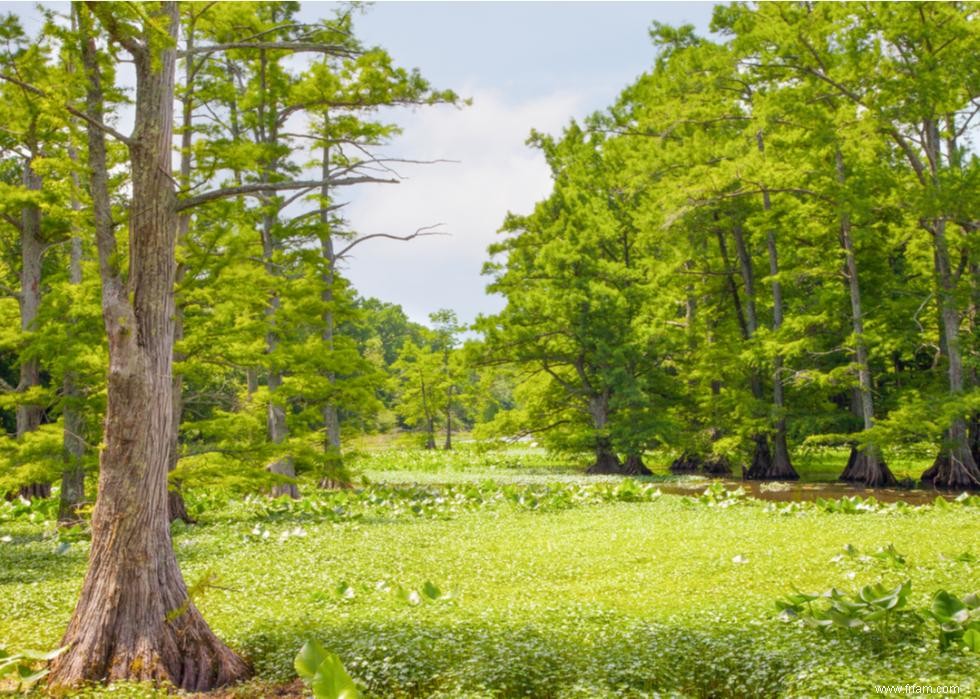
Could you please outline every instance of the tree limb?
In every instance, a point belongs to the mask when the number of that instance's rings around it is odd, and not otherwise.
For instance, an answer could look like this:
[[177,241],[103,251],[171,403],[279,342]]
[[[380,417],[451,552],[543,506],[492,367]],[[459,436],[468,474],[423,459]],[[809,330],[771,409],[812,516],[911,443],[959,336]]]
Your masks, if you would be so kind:
[[238,196],[249,195],[267,194],[271,192],[288,191],[317,188],[326,184],[330,186],[342,186],[366,183],[398,184],[398,180],[364,176],[325,180],[314,180],[271,182],[257,182],[216,189],[179,201],[176,208],[178,212],[220,199]]
[[338,253],[334,257],[334,259],[341,259],[353,248],[359,244],[368,240],[378,238],[383,238],[401,241],[408,241],[419,237],[435,235],[449,235],[449,233],[432,230],[445,224],[439,223],[417,229],[414,233],[404,236],[399,236],[391,234],[379,233],[366,235],[352,241]]

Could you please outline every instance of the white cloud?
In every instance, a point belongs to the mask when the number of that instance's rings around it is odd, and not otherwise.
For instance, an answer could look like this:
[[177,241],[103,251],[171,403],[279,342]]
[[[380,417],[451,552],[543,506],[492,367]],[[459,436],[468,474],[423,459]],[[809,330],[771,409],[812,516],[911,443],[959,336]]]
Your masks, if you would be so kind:
[[444,223],[449,236],[428,237],[405,242],[383,240],[364,243],[348,263],[346,273],[361,294],[401,304],[413,320],[426,321],[428,313],[441,308],[453,308],[467,322],[481,312],[492,312],[501,306],[502,300],[484,295],[486,280],[479,274],[488,248],[508,211],[527,212],[550,191],[550,173],[540,153],[524,145],[532,128],[549,133],[557,133],[584,104],[586,95],[558,92],[514,104],[496,90],[475,88],[459,92],[473,98],[473,105],[460,109],[449,107],[423,108],[399,118],[405,132],[387,150],[387,155],[422,160],[447,159],[461,162],[397,168],[407,179],[397,185],[359,186],[347,195],[351,202],[345,211],[352,227],[362,235],[379,232],[404,235],[429,224]]

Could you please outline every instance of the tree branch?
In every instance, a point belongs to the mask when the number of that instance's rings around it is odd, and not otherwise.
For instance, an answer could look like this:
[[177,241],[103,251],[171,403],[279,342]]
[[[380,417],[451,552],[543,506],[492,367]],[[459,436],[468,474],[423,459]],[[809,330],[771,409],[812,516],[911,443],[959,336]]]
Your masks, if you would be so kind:
[[380,178],[364,176],[335,179],[273,182],[257,182],[216,189],[179,201],[176,208],[180,212],[213,201],[229,197],[267,194],[271,192],[313,189],[324,185],[335,186],[342,186],[367,183],[397,184],[398,180]]
[[417,229],[414,233],[404,236],[400,236],[382,233],[371,234],[355,239],[334,256],[334,259],[341,259],[353,248],[361,243],[371,239],[383,238],[401,241],[408,241],[419,237],[437,235],[449,235],[449,233],[432,230],[445,224],[439,223]]
[[[112,136],[121,142],[127,145],[131,145],[131,139],[117,131],[111,127],[91,117],[85,113],[73,107],[69,104],[63,104],[64,109],[72,115],[81,119],[90,125]],[[35,95],[45,98],[50,98],[48,94],[39,88],[6,73],[0,73],[0,79],[16,85]]]

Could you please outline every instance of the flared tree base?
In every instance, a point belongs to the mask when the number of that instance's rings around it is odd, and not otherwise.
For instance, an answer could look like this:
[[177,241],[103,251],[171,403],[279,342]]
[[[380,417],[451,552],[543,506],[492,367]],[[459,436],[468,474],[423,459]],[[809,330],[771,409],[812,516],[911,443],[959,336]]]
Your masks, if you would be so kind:
[[625,475],[638,476],[647,476],[652,475],[652,472],[644,463],[640,455],[629,455],[623,465],[623,472]]
[[586,473],[596,475],[606,474],[619,475],[623,474],[623,466],[616,454],[610,451],[601,451],[597,453],[596,460],[592,465],[587,468]]
[[51,496],[51,483],[34,483],[27,485],[21,486],[18,491],[19,496],[29,500],[38,499],[45,499]]
[[703,465],[702,460],[696,455],[686,452],[684,452],[672,462],[668,469],[674,474],[692,473],[697,472]]
[[840,481],[862,485],[868,487],[897,487],[897,481],[878,451],[871,448],[860,450],[856,447],[852,446],[848,462],[839,479]]
[[763,481],[770,480],[777,481],[798,480],[799,476],[793,468],[785,454],[773,453],[769,446],[768,439],[763,435],[759,435],[754,438],[755,444],[752,461],[749,469],[743,469],[743,479]]
[[977,462],[968,448],[962,448],[957,450],[945,450],[939,454],[931,467],[922,474],[921,481],[924,486],[947,490],[980,490],[980,469],[978,469]]
[[705,474],[713,476],[727,476],[732,474],[732,469],[731,464],[727,458],[718,456],[711,456],[704,460],[702,469]]

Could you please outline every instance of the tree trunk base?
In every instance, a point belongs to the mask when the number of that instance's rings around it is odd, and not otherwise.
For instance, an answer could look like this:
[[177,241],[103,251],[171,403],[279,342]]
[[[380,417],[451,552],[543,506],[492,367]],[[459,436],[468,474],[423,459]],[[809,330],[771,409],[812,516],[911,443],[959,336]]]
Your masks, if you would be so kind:
[[970,445],[970,449],[975,463],[980,464],[980,413],[976,413],[970,423],[968,433],[968,440]]
[[596,475],[606,474],[621,475],[624,473],[622,464],[614,453],[610,451],[605,451],[597,454],[596,460],[586,471],[586,473]]
[[950,450],[945,448],[937,457],[932,466],[922,474],[921,481],[924,486],[949,490],[980,490],[980,470],[975,459],[969,449]]
[[894,476],[876,449],[870,447],[860,451],[856,446],[852,446],[847,464],[839,479],[840,481],[858,484],[870,487],[895,487],[897,482]]
[[84,469],[80,467],[69,467],[62,474],[58,521],[59,526],[72,526],[82,521],[82,517],[79,516],[78,511],[85,503],[84,488],[84,480],[85,476]]
[[354,487],[350,481],[337,479],[328,477],[321,479],[318,483],[318,488],[326,490],[348,490]]
[[300,497],[297,485],[292,483],[286,483],[273,486],[271,490],[271,497],[278,497],[287,496],[293,499],[299,499]]
[[22,486],[18,489],[18,494],[22,497],[29,500],[38,499],[45,499],[51,496],[51,483],[34,483]]
[[55,692],[91,682],[111,683],[115,681],[167,683],[189,692],[204,692],[244,680],[252,674],[248,665],[213,634],[192,604],[180,617],[172,621],[157,621],[165,627],[157,634],[124,623],[125,614],[102,613],[96,621],[102,622],[101,628],[70,628],[62,643],[70,648],[52,662],[47,687]]
[[716,476],[727,476],[732,474],[732,468],[728,458],[717,456],[712,456],[705,459],[703,466],[703,470],[705,474]]
[[769,446],[767,436],[759,435],[754,438],[755,448],[751,465],[749,469],[743,469],[743,480],[798,480],[799,476],[792,467],[787,458],[775,458]]
[[645,465],[640,455],[629,455],[623,465],[622,473],[633,476],[648,476],[652,475],[652,471]]
[[668,469],[674,474],[686,473],[693,473],[699,470],[703,464],[702,460],[696,455],[684,452],[672,462]]
[[196,520],[191,517],[187,511],[185,502],[181,492],[177,489],[168,490],[168,510],[169,520],[171,523],[175,521],[180,520],[187,524],[195,524]]

